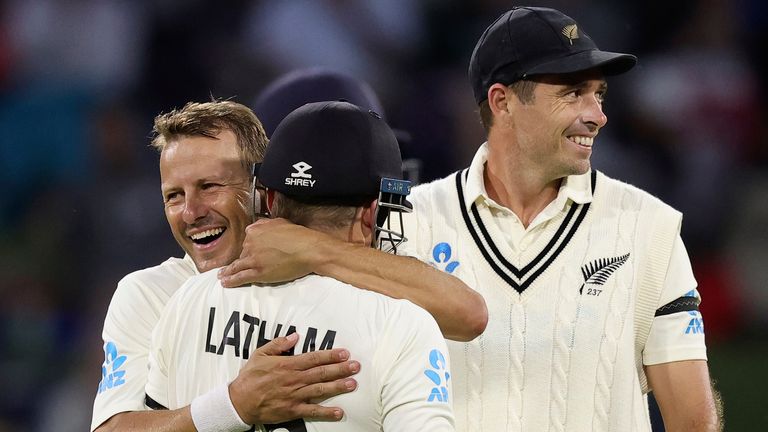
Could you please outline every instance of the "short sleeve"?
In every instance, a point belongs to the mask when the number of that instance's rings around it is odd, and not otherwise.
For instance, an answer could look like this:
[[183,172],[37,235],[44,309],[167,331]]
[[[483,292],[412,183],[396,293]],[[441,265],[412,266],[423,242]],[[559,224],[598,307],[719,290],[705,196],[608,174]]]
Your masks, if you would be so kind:
[[149,350],[148,369],[148,375],[145,390],[146,395],[155,402],[167,408],[171,408],[168,391],[169,385],[169,376],[168,361],[172,347],[171,335],[176,334],[176,330],[173,326],[175,321],[172,318],[175,314],[177,302],[173,300],[179,297],[175,295],[169,302],[167,306],[164,310],[152,334],[151,345]]
[[158,300],[147,296],[147,287],[134,278],[127,277],[120,281],[110,304],[105,321],[102,336],[105,359],[101,369],[101,379],[94,402],[91,430],[95,429],[114,415],[122,412],[144,410],[144,389],[147,377],[147,363],[151,334],[166,299]]
[[669,268],[665,280],[659,303],[643,353],[643,365],[651,365],[686,360],[707,360],[703,318],[698,308],[701,298],[697,290],[697,285],[686,249],[679,235],[672,250]]
[[454,420],[452,408],[452,378],[448,353],[445,341],[434,319],[427,312],[407,301],[402,301],[404,306],[398,315],[389,320],[382,342],[378,348],[374,358],[382,380],[382,405],[383,425],[385,431],[454,431]]

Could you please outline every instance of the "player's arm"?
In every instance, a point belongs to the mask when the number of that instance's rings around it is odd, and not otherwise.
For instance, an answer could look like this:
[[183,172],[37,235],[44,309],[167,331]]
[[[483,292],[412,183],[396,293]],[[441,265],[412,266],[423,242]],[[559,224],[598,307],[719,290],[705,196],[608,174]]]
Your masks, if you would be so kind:
[[[277,338],[256,350],[236,378],[228,387],[229,398],[241,421],[246,424],[278,423],[300,418],[308,418],[327,421],[339,421],[344,414],[340,408],[323,406],[316,403],[331,397],[354,390],[357,384],[350,376],[358,372],[360,366],[358,362],[349,360],[349,352],[341,349],[314,352],[293,356],[280,356],[281,352],[289,350],[299,339],[294,335]],[[189,406],[178,409],[124,412],[115,415],[95,430],[99,432],[117,431],[198,432]],[[226,432],[239,430],[214,427],[217,431]]]
[[223,286],[232,287],[255,282],[269,283],[290,280],[312,273],[328,276],[350,284],[395,298],[409,300],[425,309],[434,316],[445,338],[462,341],[471,340],[481,334],[487,324],[487,309],[482,296],[454,277],[414,258],[398,256],[335,239],[326,234],[293,224],[283,219],[262,219],[249,226],[240,258],[222,270],[220,275]]
[[189,406],[174,410],[124,412],[115,415],[98,427],[94,432],[133,431],[145,431],[150,430],[154,432],[197,432],[191,417]]
[[721,431],[721,424],[715,391],[711,386],[707,363],[705,360],[687,360],[646,366],[645,371],[649,385],[659,405],[667,432],[696,432],[701,431],[714,432]]
[[703,319],[699,311],[700,296],[696,289],[697,285],[684,243],[678,234],[672,250],[661,296],[643,352],[644,369],[649,385],[658,403],[667,431],[721,431],[721,422],[716,394],[711,384],[707,362]]

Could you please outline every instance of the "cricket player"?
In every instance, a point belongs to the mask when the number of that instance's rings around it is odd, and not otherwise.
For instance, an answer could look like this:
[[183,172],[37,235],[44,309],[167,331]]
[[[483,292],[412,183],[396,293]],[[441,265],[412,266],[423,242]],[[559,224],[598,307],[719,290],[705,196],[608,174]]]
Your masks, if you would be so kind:
[[[456,427],[463,431],[651,431],[645,393],[652,388],[668,431],[717,431],[720,427],[715,395],[709,379],[703,321],[698,306],[701,299],[680,232],[682,215],[652,195],[593,170],[589,159],[608,120],[603,110],[608,77],[629,71],[636,64],[636,56],[600,50],[576,20],[552,8],[516,7],[500,15],[478,39],[469,65],[469,78],[487,137],[467,169],[413,190],[414,211],[405,218],[410,238],[397,252],[432,256],[432,264],[460,278],[483,295],[489,308],[488,326],[480,337],[468,343],[448,342],[454,375]],[[336,263],[335,244],[316,233],[265,224],[263,231],[248,233],[259,238],[261,246],[246,248],[227,276],[231,283],[251,282],[254,276],[240,271],[256,256],[265,257],[286,242],[294,245],[291,259],[282,253],[279,267],[260,259],[258,279],[269,279],[277,267],[283,275],[290,266],[297,273]],[[321,252],[305,253],[307,244],[321,245]],[[360,274],[375,273],[375,268],[360,269]]]
[[[450,363],[442,335],[433,317],[415,304],[359,289],[329,277],[310,275],[280,284],[222,288],[215,270],[190,278],[168,303],[154,332],[150,357],[150,373],[146,389],[148,406],[159,409],[180,407],[236,377],[253,348],[279,336],[298,335],[298,344],[289,354],[305,353],[345,346],[361,364],[356,391],[332,398],[325,402],[343,407],[346,416],[338,423],[301,420],[279,425],[257,425],[258,430],[321,431],[453,431]],[[343,242],[361,245],[382,245],[395,250],[406,238],[396,222],[400,213],[411,208],[405,198],[411,187],[402,179],[400,152],[394,134],[377,113],[345,102],[319,102],[305,105],[286,116],[274,133],[257,177],[267,189],[258,201],[265,202],[272,215],[320,231]],[[243,431],[251,426],[243,423]]]

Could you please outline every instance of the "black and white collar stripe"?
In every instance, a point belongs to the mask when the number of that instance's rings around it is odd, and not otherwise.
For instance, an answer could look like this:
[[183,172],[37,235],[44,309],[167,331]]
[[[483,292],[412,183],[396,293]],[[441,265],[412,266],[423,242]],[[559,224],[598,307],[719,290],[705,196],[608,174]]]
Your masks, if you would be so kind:
[[[489,233],[481,217],[475,201],[468,210],[464,192],[468,170],[466,169],[456,174],[456,184],[461,213],[469,232],[482,255],[495,272],[506,282],[517,291],[521,293],[537,279],[560,254],[579,228],[589,209],[591,203],[579,204],[572,202],[566,216],[553,237],[544,248],[530,263],[519,269],[507,260],[502,254]],[[593,171],[591,175],[592,192],[594,193],[597,172]]]

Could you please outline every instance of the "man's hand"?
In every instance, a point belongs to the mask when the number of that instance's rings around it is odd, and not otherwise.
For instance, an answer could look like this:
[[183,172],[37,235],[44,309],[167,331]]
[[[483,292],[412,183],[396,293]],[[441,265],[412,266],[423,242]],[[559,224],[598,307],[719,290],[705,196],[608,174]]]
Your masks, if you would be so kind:
[[281,356],[280,354],[294,346],[298,340],[298,335],[294,333],[286,337],[277,338],[253,352],[250,358],[237,377],[229,386],[230,397],[236,410],[244,422],[250,424],[278,423],[300,418],[316,420],[337,421],[343,417],[343,411],[337,407],[325,407],[315,403],[333,396],[353,391],[357,386],[357,382],[349,377],[360,371],[360,362],[349,360],[349,352],[343,349],[316,351],[294,356]]
[[311,273],[309,263],[304,259],[306,254],[312,252],[315,244],[329,238],[326,234],[291,223],[284,219],[260,219],[246,228],[246,234],[241,255],[234,262],[220,270],[219,278],[224,287],[235,287],[250,283],[273,283],[293,280]]

